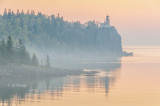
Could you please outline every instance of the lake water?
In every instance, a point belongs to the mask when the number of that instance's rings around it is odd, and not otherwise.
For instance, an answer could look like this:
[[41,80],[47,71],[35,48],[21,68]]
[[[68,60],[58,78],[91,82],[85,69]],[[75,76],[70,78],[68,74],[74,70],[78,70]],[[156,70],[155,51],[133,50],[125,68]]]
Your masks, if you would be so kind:
[[115,61],[109,61],[105,58],[92,60],[86,59],[79,61],[74,61],[74,64],[69,66],[74,68],[78,67],[82,68],[86,71],[97,71],[101,72],[93,76],[82,75],[78,76],[72,76],[58,77],[50,79],[49,78],[44,80],[35,81],[27,83],[18,83],[0,84],[0,98],[1,102],[0,105],[9,106],[7,105],[16,106],[160,106],[160,47],[124,47],[125,50],[134,52],[134,56],[130,57],[125,57],[118,59]]

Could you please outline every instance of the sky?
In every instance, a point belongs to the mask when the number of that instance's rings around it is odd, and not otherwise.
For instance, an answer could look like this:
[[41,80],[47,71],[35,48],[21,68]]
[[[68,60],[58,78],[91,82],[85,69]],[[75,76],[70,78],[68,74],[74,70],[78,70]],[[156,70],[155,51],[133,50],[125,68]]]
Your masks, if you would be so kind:
[[79,21],[82,23],[84,23],[88,21],[93,20],[100,22],[104,21],[107,14],[110,16],[111,21],[111,25],[115,26],[117,30],[122,37],[122,41],[124,46],[160,46],[160,0],[0,0],[0,13],[4,13],[3,12],[5,8],[9,8],[15,11],[18,9],[30,10],[32,9],[36,11],[40,11],[43,13],[48,15],[53,14],[57,15],[58,13],[62,16],[63,16],[65,20],[70,21]]

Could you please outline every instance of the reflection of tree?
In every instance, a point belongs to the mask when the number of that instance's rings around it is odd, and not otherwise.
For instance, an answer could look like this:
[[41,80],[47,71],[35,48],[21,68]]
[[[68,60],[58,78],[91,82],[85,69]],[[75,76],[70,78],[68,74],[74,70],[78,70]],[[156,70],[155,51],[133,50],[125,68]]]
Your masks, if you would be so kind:
[[26,92],[30,91],[29,90],[29,88],[27,87],[20,87],[20,84],[19,87],[16,87],[14,84],[14,87],[6,85],[7,84],[1,84],[0,87],[0,100],[4,103],[5,102],[10,103],[12,98],[13,98],[16,94],[18,99],[19,98],[24,99],[26,94]]
[[[121,61],[117,59],[118,60],[113,60],[110,62],[105,62],[102,64],[96,63],[89,66],[93,68],[91,69],[100,69],[107,75],[101,76],[96,76],[88,77],[85,79],[85,83],[86,83],[88,88],[92,88],[90,90],[94,91],[94,88],[99,88],[97,87],[105,88],[106,95],[108,94],[110,85],[111,84],[115,83],[117,76],[118,73],[119,75],[118,71],[120,70],[121,66]],[[109,75],[110,74],[112,75]]]
[[41,94],[48,89],[49,90],[51,90],[53,95],[53,97],[55,93],[59,94],[63,91],[64,81],[62,77],[59,77],[52,79],[52,82],[51,79],[45,78],[47,79],[37,79],[23,80],[23,81],[17,78],[18,79],[13,78],[15,79],[10,78],[12,79],[4,79],[0,80],[0,99],[2,103],[7,103],[9,105],[12,101],[13,98],[16,98],[16,101],[20,103],[20,102],[26,100],[24,99],[30,98],[34,99],[34,95],[38,95],[39,99],[40,98]]
[[[80,91],[81,83],[83,83],[84,82],[87,86],[88,89],[94,92],[95,89],[97,88],[101,88],[105,89],[106,94],[108,94],[110,86],[110,84],[116,83],[115,82],[117,77],[117,73],[120,68],[121,68],[121,64],[118,60],[114,62],[106,62],[98,63],[100,62],[94,63],[88,63],[84,65],[83,66],[84,69],[89,69],[93,70],[98,69],[103,70],[107,74],[103,76],[94,76],[86,77],[82,78],[77,76],[67,77],[57,77],[50,79],[52,78],[40,78],[42,79],[36,78],[32,78],[25,80],[22,78],[4,78],[0,80],[0,101],[1,99],[2,103],[6,103],[10,104],[12,102],[13,98],[17,98],[15,99],[20,102],[30,98],[34,99],[34,95],[38,95],[38,99],[41,99],[41,94],[42,94],[47,91],[49,91],[53,97],[56,96],[62,96],[64,88],[65,89],[71,89],[75,91],[73,92],[78,92]],[[112,75],[113,76],[108,75],[108,73]]]
[[116,79],[117,76],[113,75],[115,76],[109,76],[105,75],[107,76],[97,76],[87,77],[85,80],[85,82],[90,91],[94,92],[94,89],[97,88],[105,88],[106,95],[107,93],[108,95],[110,84],[111,84],[115,83]]

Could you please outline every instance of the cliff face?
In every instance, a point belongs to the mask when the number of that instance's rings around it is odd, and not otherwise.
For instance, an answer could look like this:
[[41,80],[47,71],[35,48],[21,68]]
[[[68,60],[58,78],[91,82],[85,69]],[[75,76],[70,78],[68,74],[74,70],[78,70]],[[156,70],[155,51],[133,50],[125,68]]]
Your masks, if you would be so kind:
[[103,50],[108,54],[121,55],[122,53],[122,46],[121,37],[118,33],[115,27],[111,26],[111,27],[104,28],[100,28],[98,31],[97,42],[98,40],[99,44],[100,50],[104,51]]
[[[122,47],[121,37],[118,33],[115,27],[111,26],[110,27],[102,28],[93,29],[91,30],[86,28],[82,30],[75,33],[74,29],[73,31],[69,33],[73,33],[75,34],[71,37],[64,36],[67,38],[64,40],[62,39],[56,40],[55,46],[53,43],[54,47],[54,53],[58,52],[57,53],[56,55],[63,53],[65,53],[65,55],[69,54],[74,55],[83,55],[106,56],[122,56],[123,52]],[[67,31],[64,33],[68,33]],[[68,40],[69,42],[69,43],[67,42]],[[72,39],[69,39],[70,38]],[[59,45],[56,45],[57,44]]]

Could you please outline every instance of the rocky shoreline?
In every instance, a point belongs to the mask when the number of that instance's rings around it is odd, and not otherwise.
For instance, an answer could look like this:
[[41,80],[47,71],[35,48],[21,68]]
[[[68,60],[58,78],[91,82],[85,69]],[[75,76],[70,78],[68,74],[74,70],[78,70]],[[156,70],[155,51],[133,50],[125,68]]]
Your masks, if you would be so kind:
[[7,65],[5,66],[0,66],[0,78],[8,78],[6,77],[13,78],[35,78],[50,77],[62,76],[71,75],[80,75],[86,73],[82,70],[69,70],[63,69],[51,68],[53,67],[48,68],[40,66],[37,67],[24,65]]
[[88,75],[92,74],[93,75],[97,73],[99,73],[94,71],[87,72],[80,69],[78,70],[62,69],[54,68],[52,67],[48,68],[40,66],[38,67],[23,65],[8,65],[6,66],[0,66],[0,79],[13,79],[26,80],[31,79],[29,80],[48,78],[61,77],[69,75]]

